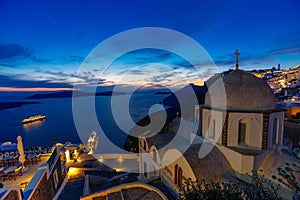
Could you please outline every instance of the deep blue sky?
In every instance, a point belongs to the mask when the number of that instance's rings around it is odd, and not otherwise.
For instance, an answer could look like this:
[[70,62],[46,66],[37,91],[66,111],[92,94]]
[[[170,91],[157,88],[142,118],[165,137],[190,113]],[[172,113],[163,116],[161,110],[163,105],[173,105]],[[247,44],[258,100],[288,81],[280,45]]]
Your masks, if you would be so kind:
[[[74,0],[64,1],[26,1],[0,0],[0,90],[6,90],[2,87],[33,88],[68,88],[73,81],[79,81],[83,82],[87,79],[92,79],[94,75],[88,74],[84,77],[75,75],[81,63],[91,50],[104,40],[120,32],[139,27],[162,27],[176,30],[185,34],[199,42],[206,50],[220,69],[225,70],[234,67],[234,52],[237,47],[240,52],[240,65],[242,69],[267,68],[273,67],[280,63],[282,67],[287,68],[300,64],[300,19],[299,10],[300,4],[298,0],[270,1],[255,0],[247,1],[216,0],[204,1],[162,1],[158,0],[144,1],[93,1],[89,0],[83,1]],[[106,85],[117,84],[107,77],[100,83]],[[155,66],[148,66],[148,71],[155,70]],[[161,79],[149,79],[156,80],[158,85]],[[135,55],[130,59],[136,59]]]

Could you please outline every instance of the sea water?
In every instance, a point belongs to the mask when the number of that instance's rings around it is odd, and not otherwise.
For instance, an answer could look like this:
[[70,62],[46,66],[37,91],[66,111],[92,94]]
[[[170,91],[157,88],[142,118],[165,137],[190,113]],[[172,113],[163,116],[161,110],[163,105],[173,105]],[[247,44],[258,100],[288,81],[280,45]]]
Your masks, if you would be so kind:
[[[17,101],[37,101],[42,103],[36,104],[23,105],[22,107],[4,110],[0,110],[0,117],[1,121],[0,132],[0,143],[8,141],[17,143],[17,136],[21,135],[23,139],[23,143],[25,147],[50,146],[56,141],[63,143],[69,141],[73,143],[82,143],[81,137],[78,134],[73,118],[72,111],[72,98],[52,98],[48,99],[26,100],[19,97],[12,100]],[[97,96],[95,99],[95,108],[99,124],[111,142],[122,149],[128,134],[121,130],[115,122],[111,110],[111,96]],[[134,94],[130,101],[129,110],[133,121],[136,122],[149,114],[149,109],[152,105],[157,104],[163,100],[167,95],[159,95],[154,92],[143,92]],[[41,121],[35,122],[31,124],[23,125],[21,121],[28,116],[33,116],[39,114],[45,115],[48,119]],[[93,127],[88,127],[85,133],[88,135]],[[6,98],[1,98],[2,103]],[[80,98],[87,98],[85,97],[77,97]]]

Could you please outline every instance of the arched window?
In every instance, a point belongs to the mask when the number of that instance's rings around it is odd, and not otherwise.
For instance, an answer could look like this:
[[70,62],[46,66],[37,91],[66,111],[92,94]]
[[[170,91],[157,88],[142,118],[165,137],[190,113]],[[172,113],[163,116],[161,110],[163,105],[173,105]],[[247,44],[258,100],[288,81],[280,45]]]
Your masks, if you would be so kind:
[[181,186],[182,184],[182,169],[180,166],[178,170],[178,174],[177,178],[178,178],[177,182],[178,186]]
[[247,139],[248,124],[246,120],[244,119],[240,120],[239,119],[238,128],[238,145],[247,145],[246,139]]
[[147,152],[146,144],[146,140],[144,138],[144,144],[143,144],[145,152],[146,150]]
[[147,166],[145,161],[144,163],[144,175],[146,179],[147,177]]
[[153,151],[153,159],[156,164],[157,162],[157,153],[155,149]]
[[179,186],[183,185],[182,184],[182,168],[180,167],[176,164],[175,166],[174,173],[174,183]]
[[272,147],[274,144],[275,146],[277,142],[278,128],[278,118],[276,117],[273,122],[273,126],[272,141]]
[[210,122],[209,127],[208,137],[212,139],[215,139],[215,134],[216,124],[216,120],[212,118],[210,118]]
[[178,179],[177,178],[177,174],[178,176],[177,172],[178,170],[178,166],[176,163],[174,171],[174,183],[177,184]]
[[195,122],[199,122],[200,120],[200,110],[199,106],[196,106],[195,109]]

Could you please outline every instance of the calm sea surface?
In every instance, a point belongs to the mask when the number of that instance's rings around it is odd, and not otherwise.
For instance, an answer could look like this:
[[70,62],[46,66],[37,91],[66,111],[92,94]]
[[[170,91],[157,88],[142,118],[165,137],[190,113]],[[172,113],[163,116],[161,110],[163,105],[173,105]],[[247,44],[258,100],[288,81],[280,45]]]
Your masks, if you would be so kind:
[[[29,100],[43,102],[40,104],[25,105],[18,108],[3,110],[0,111],[1,126],[0,127],[0,143],[8,141],[17,142],[17,136],[20,135],[23,137],[23,143],[25,147],[46,146],[51,146],[55,140],[62,143],[69,141],[73,143],[81,143],[81,139],[78,135],[73,119],[72,110],[72,98],[54,98],[52,99],[47,99]],[[95,97],[97,117],[102,129],[109,140],[122,149],[127,135],[116,124],[111,113],[111,97],[103,96]],[[133,96],[130,101],[130,112],[132,119],[136,122],[149,114],[149,107],[162,101],[167,95],[158,95],[154,93],[138,93]],[[29,116],[37,115],[38,114],[46,115],[47,119],[41,122],[37,122],[30,124],[24,126],[21,122],[23,119]],[[89,127],[86,134],[89,135],[93,129],[93,127]],[[24,99],[14,99],[14,101],[24,101]],[[123,98],[122,95],[116,98]],[[87,97],[78,97],[82,99]]]

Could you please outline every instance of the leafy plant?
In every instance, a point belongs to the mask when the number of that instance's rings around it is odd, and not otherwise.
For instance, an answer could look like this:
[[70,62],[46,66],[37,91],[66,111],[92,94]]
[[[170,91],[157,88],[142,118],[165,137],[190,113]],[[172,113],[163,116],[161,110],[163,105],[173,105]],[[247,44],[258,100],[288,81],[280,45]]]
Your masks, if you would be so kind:
[[278,177],[274,175],[271,177],[276,180],[282,184],[286,186],[293,191],[299,195],[300,193],[300,185],[299,181],[295,175],[295,173],[299,173],[300,172],[300,168],[299,166],[295,164],[291,164],[287,162],[286,162],[284,167],[282,169],[281,167],[277,168],[278,176]]
[[199,180],[193,181],[190,179],[184,183],[180,190],[179,197],[180,195],[180,199],[187,200],[207,200],[216,199],[220,200],[224,199],[229,200],[243,200],[262,199],[260,200],[269,199],[281,199],[278,194],[278,190],[280,189],[280,184],[275,184],[270,180],[259,174],[255,170],[251,176],[251,184],[244,183],[218,182],[207,182],[203,179],[204,180]]

